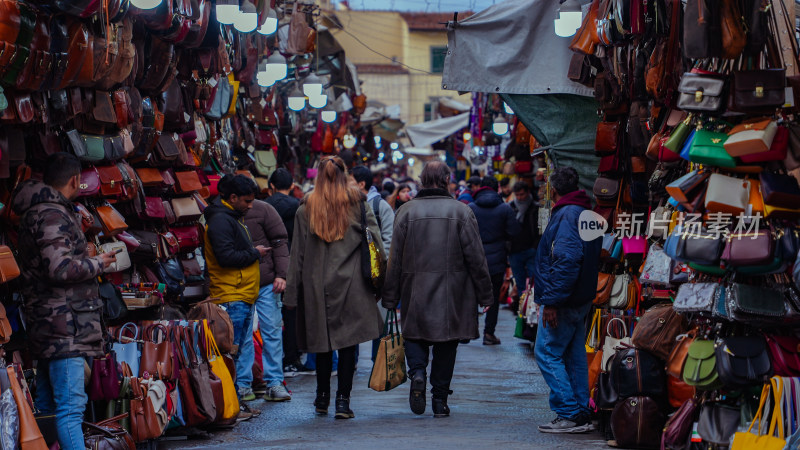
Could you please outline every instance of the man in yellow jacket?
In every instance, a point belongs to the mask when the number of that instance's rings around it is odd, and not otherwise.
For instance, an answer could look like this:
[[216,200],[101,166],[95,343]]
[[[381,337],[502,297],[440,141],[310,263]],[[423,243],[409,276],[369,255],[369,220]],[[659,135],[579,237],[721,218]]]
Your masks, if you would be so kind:
[[205,209],[204,214],[206,223],[205,242],[205,256],[210,282],[210,293],[227,311],[233,324],[234,332],[234,344],[238,346],[238,350],[234,356],[236,371],[235,383],[240,400],[247,401],[254,399],[251,387],[254,356],[252,317],[253,305],[259,294],[260,280],[259,262],[270,250],[263,246],[254,246],[248,230],[243,221],[243,216],[252,207],[256,186],[253,181],[242,175],[225,175],[217,185],[221,196]]

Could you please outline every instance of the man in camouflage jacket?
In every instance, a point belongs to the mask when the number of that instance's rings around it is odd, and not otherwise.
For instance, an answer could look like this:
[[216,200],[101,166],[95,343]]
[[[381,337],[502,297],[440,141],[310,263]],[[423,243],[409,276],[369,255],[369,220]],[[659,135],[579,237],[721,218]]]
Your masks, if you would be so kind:
[[37,373],[36,406],[45,414],[55,414],[59,442],[62,449],[84,449],[81,423],[88,398],[84,390],[84,357],[98,357],[103,355],[103,337],[101,325],[102,302],[98,294],[97,276],[115,260],[114,255],[104,254],[90,258],[87,251],[87,242],[72,202],[80,191],[80,163],[72,154],[58,153],[49,157],[42,181],[30,180],[20,184],[14,196],[13,209],[21,217],[18,246],[20,267],[24,278],[24,316],[29,347],[33,358],[38,360]]

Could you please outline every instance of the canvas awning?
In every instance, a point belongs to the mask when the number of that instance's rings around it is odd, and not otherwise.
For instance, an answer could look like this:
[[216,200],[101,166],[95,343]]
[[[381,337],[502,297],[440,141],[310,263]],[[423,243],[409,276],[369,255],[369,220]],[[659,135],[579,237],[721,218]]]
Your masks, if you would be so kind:
[[451,26],[448,32],[448,52],[445,60],[442,85],[444,89],[471,92],[481,92],[515,94],[569,94],[592,96],[592,90],[569,80],[567,73],[572,52],[568,48],[571,38],[557,37],[554,31],[554,19],[559,6],[559,0],[505,0]]
[[405,132],[415,147],[426,147],[445,138],[469,125],[469,112],[458,115],[407,126]]

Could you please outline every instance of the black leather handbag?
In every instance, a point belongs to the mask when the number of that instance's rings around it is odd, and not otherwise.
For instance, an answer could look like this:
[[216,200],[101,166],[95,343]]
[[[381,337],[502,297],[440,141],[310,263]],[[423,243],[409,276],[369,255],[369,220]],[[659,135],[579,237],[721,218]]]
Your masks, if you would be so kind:
[[721,381],[728,387],[742,387],[760,383],[772,376],[772,368],[765,339],[761,336],[731,336],[723,339],[717,345],[715,349],[718,373]]
[[611,410],[614,408],[619,398],[615,388],[612,382],[611,375],[609,372],[600,372],[598,378],[598,388],[595,402],[598,408],[598,409]]
[[610,368],[611,381],[619,398],[625,398],[639,395],[657,398],[663,398],[666,393],[666,384],[664,363],[655,356],[648,352],[634,348],[628,348],[617,351]]

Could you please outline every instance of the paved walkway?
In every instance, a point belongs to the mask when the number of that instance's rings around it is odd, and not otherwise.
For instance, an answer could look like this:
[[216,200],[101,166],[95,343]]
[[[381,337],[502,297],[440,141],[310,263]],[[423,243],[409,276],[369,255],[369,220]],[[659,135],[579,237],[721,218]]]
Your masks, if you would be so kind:
[[[371,391],[367,386],[371,366],[369,344],[363,344],[350,405],[357,417],[350,420],[333,420],[333,403],[326,418],[315,415],[312,404],[315,394],[315,376],[304,375],[287,380],[294,399],[284,403],[269,403],[259,399],[250,405],[263,410],[260,417],[241,423],[234,430],[212,433],[209,439],[160,443],[159,447],[171,449],[214,448],[246,449],[267,448],[307,449],[312,448],[383,449],[547,449],[608,448],[598,432],[579,435],[555,435],[539,433],[535,425],[554,419],[547,405],[548,390],[534,360],[531,345],[513,337],[514,319],[510,311],[501,309],[497,335],[504,342],[499,346],[482,346],[480,339],[459,347],[454,379],[451,388],[455,391],[449,400],[452,415],[448,418],[433,419],[429,394],[426,415],[417,416],[410,412],[408,404],[409,382],[391,391],[382,393]],[[332,392],[336,389],[335,378],[332,382]]]

